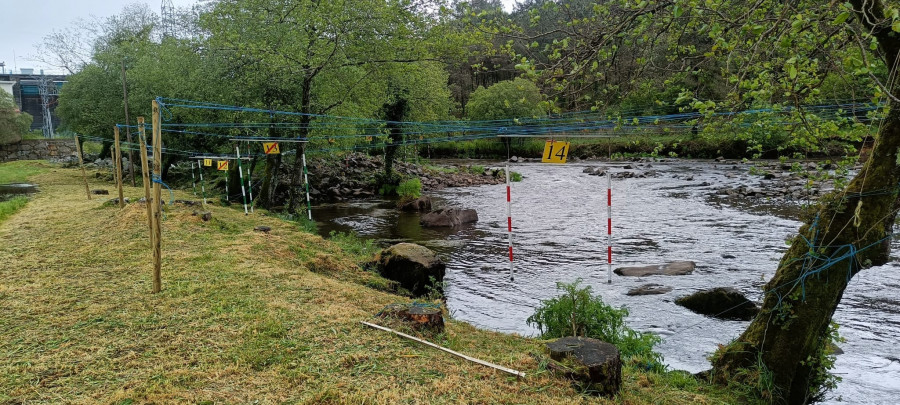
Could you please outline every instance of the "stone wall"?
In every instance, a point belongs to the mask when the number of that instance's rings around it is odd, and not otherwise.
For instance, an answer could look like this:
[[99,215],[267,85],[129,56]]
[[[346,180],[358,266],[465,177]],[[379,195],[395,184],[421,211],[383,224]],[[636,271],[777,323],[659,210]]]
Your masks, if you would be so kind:
[[21,142],[4,145],[0,145],[0,162],[20,160],[41,160],[65,158],[71,156],[77,156],[76,146],[74,139],[40,139],[38,140],[22,140]]

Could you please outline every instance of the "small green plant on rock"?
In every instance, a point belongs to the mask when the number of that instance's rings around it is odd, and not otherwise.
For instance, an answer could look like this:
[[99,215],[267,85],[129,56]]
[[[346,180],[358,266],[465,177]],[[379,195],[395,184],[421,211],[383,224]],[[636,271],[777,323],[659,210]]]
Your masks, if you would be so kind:
[[422,184],[419,178],[412,178],[402,182],[397,186],[396,191],[400,199],[400,204],[406,203],[417,199],[421,197]]

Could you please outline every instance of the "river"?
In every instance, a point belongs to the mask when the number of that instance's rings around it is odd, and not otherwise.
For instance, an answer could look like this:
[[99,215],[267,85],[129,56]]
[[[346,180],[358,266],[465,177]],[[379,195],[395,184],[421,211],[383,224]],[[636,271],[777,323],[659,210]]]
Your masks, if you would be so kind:
[[[513,165],[512,170],[521,173],[525,179],[512,185],[512,219],[514,228],[515,280],[511,281],[507,253],[505,186],[499,185],[447,189],[429,194],[439,203],[478,210],[479,223],[457,230],[432,230],[419,228],[417,214],[401,213],[382,200],[313,207],[313,212],[323,232],[353,230],[361,236],[388,242],[411,241],[433,248],[446,261],[445,293],[450,316],[485,329],[529,335],[538,333],[525,322],[541,300],[556,296],[555,283],[581,279],[610,305],[627,307],[630,313],[627,322],[634,329],[658,333],[664,340],[658,348],[670,368],[698,372],[710,367],[706,358],[720,344],[727,344],[745,328],[748,322],[718,320],[693,313],[673,303],[675,299],[701,289],[734,286],[752,300],[761,301],[762,286],[773,275],[788,240],[800,225],[783,205],[767,204],[763,200],[735,205],[709,197],[717,187],[739,183],[760,186],[758,176],[748,175],[749,165],[723,165],[712,162],[677,161],[636,168],[640,171],[658,171],[657,177],[613,179],[613,266],[658,264],[678,260],[693,260],[698,266],[689,276],[613,277],[607,285],[606,178],[581,173],[586,166],[610,167],[613,172],[623,171],[624,163],[547,165],[532,163]],[[845,353],[838,355],[834,372],[844,379],[824,403],[895,404],[900,396],[900,353],[895,349],[900,340],[900,266],[895,253],[890,264],[865,270],[853,279],[834,317],[846,342],[839,345]],[[675,287],[669,294],[649,296],[626,296],[628,289],[652,282]],[[894,238],[893,252],[900,252],[900,239]]]

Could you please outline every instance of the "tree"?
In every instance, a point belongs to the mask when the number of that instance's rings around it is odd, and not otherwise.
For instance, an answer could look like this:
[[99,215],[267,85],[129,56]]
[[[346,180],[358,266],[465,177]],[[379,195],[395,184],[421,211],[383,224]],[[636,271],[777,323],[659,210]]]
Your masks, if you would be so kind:
[[[431,2],[356,0],[346,0],[325,2],[308,0],[277,1],[273,0],[220,0],[201,20],[210,35],[210,44],[216,49],[230,52],[230,58],[259,69],[251,72],[243,71],[239,76],[249,75],[267,78],[268,82],[261,85],[264,95],[270,95],[266,103],[299,113],[294,137],[307,138],[312,134],[313,122],[322,116],[340,111],[340,107],[356,98],[369,98],[363,91],[371,82],[379,80],[379,70],[394,64],[417,63],[434,59],[435,50],[429,48],[427,28],[430,20],[426,18]],[[296,159],[290,174],[288,210],[295,211],[299,204],[300,159]],[[275,180],[272,171],[267,169],[261,194],[268,199],[262,201],[262,206],[273,206]],[[298,145],[297,156],[301,153]]]
[[0,90],[0,145],[8,144],[17,142],[21,140],[22,135],[26,134],[29,130],[33,119],[31,115],[20,111],[14,101],[13,96],[5,91]]
[[480,87],[473,93],[466,107],[469,119],[478,120],[494,120],[537,117],[546,113],[543,102],[543,98],[537,86],[533,82],[520,78],[510,81],[503,81],[486,88]]

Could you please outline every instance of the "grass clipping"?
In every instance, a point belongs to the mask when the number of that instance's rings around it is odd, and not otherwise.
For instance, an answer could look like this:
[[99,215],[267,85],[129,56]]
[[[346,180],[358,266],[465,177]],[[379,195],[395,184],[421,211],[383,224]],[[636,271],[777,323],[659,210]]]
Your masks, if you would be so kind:
[[[547,372],[530,354],[543,352],[541,341],[479,330],[464,323],[449,321],[443,333],[430,337],[433,342],[477,358],[528,373],[524,380],[361,326],[387,304],[407,300],[366,286],[357,277],[362,270],[335,244],[299,230],[297,225],[259,214],[247,216],[234,209],[211,206],[213,220],[205,223],[190,215],[191,207],[168,206],[162,224],[162,293],[151,295],[150,254],[145,205],[134,203],[121,210],[98,199],[85,200],[76,170],[55,169],[30,177],[43,191],[0,226],[0,337],[0,403],[461,403],[610,403],[614,401],[581,394],[570,383]],[[615,403],[730,403],[727,395],[687,377],[675,381],[663,374],[646,375],[626,368],[622,393]],[[126,188],[126,194],[135,202],[144,192],[138,188]],[[252,231],[258,224],[272,227],[269,234]],[[178,191],[175,198],[192,198]]]

